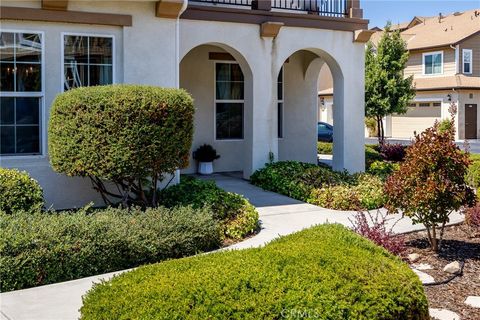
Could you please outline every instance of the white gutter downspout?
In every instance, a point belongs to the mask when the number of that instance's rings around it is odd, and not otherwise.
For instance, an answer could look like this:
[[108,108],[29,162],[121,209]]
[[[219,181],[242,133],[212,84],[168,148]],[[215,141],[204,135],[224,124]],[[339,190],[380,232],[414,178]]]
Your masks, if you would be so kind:
[[455,72],[456,74],[460,73],[460,69],[459,54],[459,45],[457,44],[456,46],[450,45],[450,48],[454,50],[455,50]]
[[188,4],[188,0],[184,0],[183,3],[182,7],[176,19],[175,32],[175,55],[176,59],[175,64],[176,62],[175,77],[175,87],[180,89],[180,85],[179,81],[180,75],[179,76],[180,70],[180,39],[180,27],[179,23],[181,14],[187,9]]
[[[181,14],[187,9],[188,4],[188,0],[184,0],[183,3],[182,7],[176,19],[175,26],[175,65],[176,63],[175,70],[175,86],[176,88],[180,88],[180,82],[179,84],[180,74],[180,48],[180,25],[179,23]],[[176,169],[174,176],[175,174],[174,184],[179,184],[180,182],[180,169]]]

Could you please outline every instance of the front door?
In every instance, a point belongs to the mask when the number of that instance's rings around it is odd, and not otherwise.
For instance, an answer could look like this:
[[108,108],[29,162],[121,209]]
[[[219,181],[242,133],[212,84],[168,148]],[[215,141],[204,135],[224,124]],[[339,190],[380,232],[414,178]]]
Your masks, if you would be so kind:
[[477,139],[477,105],[475,104],[466,104],[465,107],[465,139]]

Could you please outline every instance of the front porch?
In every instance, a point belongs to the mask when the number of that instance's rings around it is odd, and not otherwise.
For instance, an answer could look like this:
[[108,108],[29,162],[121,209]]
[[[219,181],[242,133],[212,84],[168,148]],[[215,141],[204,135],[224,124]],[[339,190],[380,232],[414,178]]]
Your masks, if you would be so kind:
[[[192,151],[204,144],[212,145],[221,157],[213,163],[215,172],[241,171],[247,180],[254,171],[271,161],[293,160],[317,164],[317,89],[319,71],[326,63],[332,72],[336,94],[335,99],[334,156],[333,169],[353,172],[364,171],[363,84],[363,43],[353,41],[352,33],[311,28],[282,27],[275,37],[258,36],[258,25],[225,23],[213,24],[203,21],[180,19],[180,37],[185,40],[180,46],[179,85],[191,93],[195,101],[195,130]],[[189,166],[181,173],[195,173],[197,164],[191,156]]]

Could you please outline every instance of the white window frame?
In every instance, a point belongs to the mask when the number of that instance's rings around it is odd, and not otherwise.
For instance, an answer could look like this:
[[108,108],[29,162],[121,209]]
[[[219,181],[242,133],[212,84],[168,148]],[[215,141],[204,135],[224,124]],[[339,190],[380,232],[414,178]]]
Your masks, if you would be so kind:
[[41,62],[40,60],[41,70],[40,78],[41,84],[41,91],[35,92],[3,92],[5,91],[0,92],[0,97],[28,97],[39,98],[40,101],[39,106],[41,109],[39,113],[39,127],[40,139],[39,144],[40,152],[37,154],[20,154],[0,155],[1,160],[18,159],[39,159],[46,158],[47,138],[46,125],[45,90],[45,35],[44,31],[17,29],[2,29],[1,32],[10,33],[32,33],[39,34],[41,37],[42,50],[41,48]]
[[[278,111],[278,106],[281,102],[282,106],[281,111],[282,116],[281,119],[281,126],[282,130],[281,129],[282,134],[280,138],[278,135],[279,130],[278,125],[280,122],[277,118],[277,138],[280,140],[284,139],[285,134],[284,127],[284,111],[285,91],[285,71],[284,66],[283,64],[279,72],[281,71],[282,73],[282,80],[281,78],[282,84],[282,99],[278,100],[278,88],[277,91],[277,109]],[[277,89],[278,87],[278,78],[277,80]],[[277,116],[278,118],[278,113]]]
[[[462,72],[465,74],[472,74],[473,72],[473,50],[471,49],[462,49],[462,61],[461,59],[462,65]],[[465,53],[468,53],[466,52],[470,53],[470,60],[468,63],[470,66],[470,72],[465,72],[465,63],[464,61]]]
[[[245,91],[243,100],[220,100],[216,98],[216,87],[217,71],[216,73],[217,68],[217,64],[235,64],[239,65],[239,63],[235,61],[228,60],[224,61],[223,60],[214,61],[214,73],[213,71],[214,77],[213,93],[214,101],[214,110],[213,114],[214,122],[213,128],[214,126],[214,142],[225,142],[240,141],[244,141],[245,137]],[[217,139],[216,133],[217,121],[216,117],[217,113],[217,103],[243,103],[242,120],[242,128],[243,138],[229,139]],[[244,92],[245,90],[245,77],[244,79]],[[242,72],[243,74],[243,69]]]
[[[422,65],[423,75],[426,76],[439,76],[443,75],[444,71],[444,52],[442,51],[436,51],[434,52],[426,52],[422,54]],[[436,55],[439,54],[441,55],[441,72],[439,73],[426,74],[425,71],[425,57],[431,55]]]
[[61,70],[60,79],[61,81],[60,92],[65,92],[65,76],[64,72],[65,66],[65,59],[64,55],[65,51],[65,44],[64,40],[65,36],[78,36],[91,37],[95,37],[112,38],[112,84],[116,84],[116,50],[115,35],[111,34],[97,33],[92,33],[70,32],[62,32],[60,41],[61,51]]

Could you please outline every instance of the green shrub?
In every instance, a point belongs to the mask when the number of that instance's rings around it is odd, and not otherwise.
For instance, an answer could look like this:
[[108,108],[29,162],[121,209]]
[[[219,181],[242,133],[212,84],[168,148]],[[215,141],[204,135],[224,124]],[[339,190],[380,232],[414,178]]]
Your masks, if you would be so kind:
[[376,145],[367,145],[365,149],[365,157],[366,169],[368,170],[372,163],[376,161],[381,161],[384,159],[383,158],[378,150],[378,146]]
[[317,153],[319,154],[323,154],[332,155],[333,153],[333,143],[329,142],[317,142]]
[[479,188],[480,186],[480,161],[475,161],[469,165],[466,176],[466,180],[469,185],[474,188]]
[[367,209],[369,210],[379,208],[384,206],[386,198],[384,192],[384,184],[383,180],[379,177],[368,174],[359,174],[357,177],[357,185],[352,187],[353,191],[357,196],[362,209]]
[[336,185],[313,189],[308,200],[309,203],[332,209],[341,210],[369,210],[383,207],[385,200],[383,189],[383,182],[380,178],[367,174],[360,174],[355,176],[356,180],[355,184],[349,185]]
[[257,171],[250,177],[251,183],[267,190],[280,193],[299,200],[307,201],[313,188],[320,188],[325,185],[339,184],[348,179],[348,175],[345,173],[334,172],[329,168],[323,167],[313,164],[305,163],[294,161],[282,161],[269,164]]
[[367,128],[368,129],[369,137],[376,137],[378,136],[378,132],[377,123],[376,119],[374,118],[365,117],[365,125]]
[[361,206],[358,197],[350,186],[344,185],[339,185],[335,186],[328,186],[323,188],[319,188],[313,189],[308,200],[309,203],[323,207],[338,210],[360,210]]
[[451,119],[443,119],[443,120],[439,122],[438,127],[439,132],[442,133],[449,131],[453,129],[453,123],[449,120]]
[[187,207],[169,210],[165,208],[148,209],[144,212],[138,209],[124,210],[111,208],[88,213],[84,210],[73,212],[58,213],[52,212],[31,214],[19,213],[8,215],[0,212],[0,285],[2,292],[63,281],[129,268],[148,263],[156,262],[171,258],[179,258],[220,247],[220,234],[218,224],[212,217],[212,213],[208,209],[197,210]]
[[469,153],[470,159],[473,163],[474,162],[480,161],[480,154],[475,154],[471,153],[470,155]]
[[118,276],[105,283],[97,284],[84,296],[81,311],[81,320],[124,319],[280,319],[285,318],[298,319],[300,314],[310,314],[301,318],[338,319],[428,320],[428,305],[421,282],[405,263],[369,241],[338,225],[322,225],[280,238],[261,248],[229,251],[169,261],[144,267]]
[[0,211],[10,214],[19,211],[26,211],[35,212],[41,210],[44,205],[43,194],[42,189],[36,180],[32,179],[26,172],[21,172],[15,169],[0,168]]
[[391,174],[395,171],[399,169],[399,164],[385,161],[375,161],[371,163],[371,164],[367,171],[367,172],[380,178],[384,180]]
[[293,198],[328,208],[342,210],[372,209],[382,207],[384,202],[383,191],[383,183],[381,179],[370,175],[350,175],[345,172],[337,172],[333,171],[329,168],[322,167],[312,164],[304,163],[293,161],[281,161],[272,164],[268,164],[263,168],[255,172],[251,177],[251,183],[264,189],[280,193]]
[[186,206],[190,205],[194,208],[199,208],[210,207],[214,215],[214,219],[220,220],[225,237],[236,240],[241,239],[257,230],[259,225],[259,218],[258,213],[254,207],[243,197],[237,194],[225,191],[217,187],[214,181],[206,181],[187,176],[182,176],[180,183],[164,190],[159,193],[159,203],[167,207]]
[[[58,95],[52,105],[48,133],[50,162],[55,171],[71,176],[87,177],[91,179],[95,189],[101,193],[105,201],[109,204],[121,201],[125,205],[156,206],[155,192],[158,181],[163,179],[165,174],[172,174],[179,168],[183,168],[188,165],[189,154],[192,142],[194,109],[192,97],[185,90],[136,85],[111,85],[77,88]],[[104,180],[114,183],[118,188],[107,189]]]

